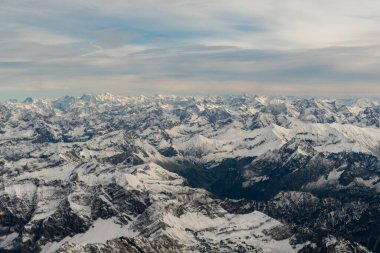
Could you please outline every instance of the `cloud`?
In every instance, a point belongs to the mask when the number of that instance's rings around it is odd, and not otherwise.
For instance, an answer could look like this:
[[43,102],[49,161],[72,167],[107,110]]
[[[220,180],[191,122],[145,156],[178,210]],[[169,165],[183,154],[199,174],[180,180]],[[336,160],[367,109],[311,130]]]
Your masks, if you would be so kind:
[[334,1],[290,0],[279,1],[269,0],[211,0],[207,1],[193,0],[150,0],[130,1],[114,0],[112,4],[97,0],[34,1],[15,0],[0,2],[0,90],[3,98],[24,96],[28,92],[44,95],[106,91],[118,93],[125,91],[136,93],[195,93],[202,90],[207,93],[252,92],[271,94],[338,96],[344,88],[348,95],[380,95],[378,67],[380,63],[380,33],[378,29],[380,22],[380,3],[376,1],[338,0]]
[[[32,90],[51,93],[56,89],[57,96],[69,93],[90,93],[105,92],[143,94],[165,93],[184,94],[213,94],[253,92],[266,94],[332,96],[342,95],[342,90],[353,95],[375,95],[380,94],[380,88],[378,84],[380,77],[377,67],[380,60],[378,55],[371,53],[379,51],[379,47],[367,47],[333,48],[298,50],[258,50],[227,47],[192,46],[167,49],[146,50],[114,56],[107,51],[73,57],[79,45],[63,49],[59,46],[41,47],[34,47],[34,55],[29,56],[36,61],[3,62],[0,73],[0,82],[4,84],[11,84],[11,89],[0,86],[1,94],[14,92],[18,89],[24,91]],[[61,57],[51,57],[55,54]]]

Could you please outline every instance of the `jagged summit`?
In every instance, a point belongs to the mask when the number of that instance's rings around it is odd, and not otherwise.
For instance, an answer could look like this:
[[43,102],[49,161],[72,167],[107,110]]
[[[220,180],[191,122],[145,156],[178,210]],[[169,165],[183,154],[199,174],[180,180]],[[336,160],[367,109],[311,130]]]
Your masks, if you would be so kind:
[[10,101],[0,104],[0,251],[47,252],[103,252],[127,249],[131,252],[284,252],[369,252],[380,252],[377,240],[380,229],[379,208],[380,176],[380,99],[360,99],[344,100],[244,95],[240,96],[138,96],[122,97],[106,93],[99,95],[67,96],[56,99],[28,99],[22,102]]

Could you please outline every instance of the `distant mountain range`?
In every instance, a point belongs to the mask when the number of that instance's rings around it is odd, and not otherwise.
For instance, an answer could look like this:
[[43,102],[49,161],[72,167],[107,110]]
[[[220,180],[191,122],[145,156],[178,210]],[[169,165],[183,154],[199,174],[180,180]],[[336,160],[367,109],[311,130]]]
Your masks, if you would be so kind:
[[125,97],[104,94],[46,100],[27,98],[24,102],[10,101],[0,104],[0,252],[216,252],[294,252],[313,253],[380,252],[380,99],[325,99],[251,96],[247,95],[215,97],[147,96]]

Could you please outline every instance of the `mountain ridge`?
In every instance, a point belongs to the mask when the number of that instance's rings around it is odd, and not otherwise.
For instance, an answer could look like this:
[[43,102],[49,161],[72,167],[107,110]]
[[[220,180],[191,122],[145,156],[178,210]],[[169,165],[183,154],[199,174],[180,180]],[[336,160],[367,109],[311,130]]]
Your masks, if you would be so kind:
[[[380,218],[378,202],[380,189],[380,128],[380,99],[335,100],[252,96],[248,95],[217,97],[145,96],[127,97],[105,94],[96,96],[87,95],[77,98],[68,96],[49,100],[27,99],[23,102],[9,101],[0,105],[0,199],[0,249],[5,252],[106,252],[113,249],[127,249],[134,252],[275,252],[285,248],[290,252],[380,252],[379,239]],[[102,235],[101,226],[111,230],[109,237]]]

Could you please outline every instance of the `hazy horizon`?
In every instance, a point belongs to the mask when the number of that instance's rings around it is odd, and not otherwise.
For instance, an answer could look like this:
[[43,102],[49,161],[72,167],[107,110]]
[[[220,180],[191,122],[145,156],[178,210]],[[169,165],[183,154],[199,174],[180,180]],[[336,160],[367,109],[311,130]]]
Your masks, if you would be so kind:
[[213,94],[165,94],[161,93],[143,94],[118,94],[107,92],[101,93],[88,93],[66,94],[62,94],[47,96],[39,96],[41,95],[23,97],[3,98],[5,99],[0,98],[0,103],[11,102],[24,102],[29,98],[37,100],[56,100],[61,99],[67,97],[73,97],[79,99],[86,95],[91,96],[102,96],[107,95],[125,97],[137,97],[141,96],[150,97],[155,97],[159,96],[168,97],[174,96],[183,97],[202,97],[206,98],[235,96],[236,97],[240,96],[259,97],[277,98],[290,99],[310,99],[333,100],[346,100],[369,99],[379,99],[380,101],[380,96],[319,96],[297,95],[273,95],[263,94],[247,93]]
[[0,14],[0,101],[14,98],[21,99],[28,97],[45,98],[57,98],[65,95],[98,94],[106,92],[123,96],[164,94],[191,95],[257,94],[271,96],[305,96],[334,98],[380,97],[380,33],[378,28],[380,24],[380,2],[369,0],[364,1],[344,0],[329,1],[325,0],[316,2],[311,0],[259,1],[239,0],[235,1],[163,0],[124,1],[116,0],[107,3],[99,0],[62,1],[58,3],[46,0],[32,1],[13,0],[1,3]]

